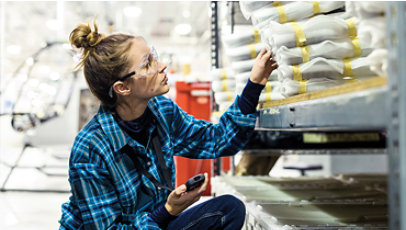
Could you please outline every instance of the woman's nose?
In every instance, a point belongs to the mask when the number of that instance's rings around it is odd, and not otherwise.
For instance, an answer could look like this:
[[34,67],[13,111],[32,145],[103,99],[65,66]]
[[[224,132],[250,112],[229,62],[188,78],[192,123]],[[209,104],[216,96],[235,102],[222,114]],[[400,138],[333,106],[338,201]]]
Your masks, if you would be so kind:
[[158,61],[158,68],[159,72],[164,72],[167,67],[167,65],[165,63]]

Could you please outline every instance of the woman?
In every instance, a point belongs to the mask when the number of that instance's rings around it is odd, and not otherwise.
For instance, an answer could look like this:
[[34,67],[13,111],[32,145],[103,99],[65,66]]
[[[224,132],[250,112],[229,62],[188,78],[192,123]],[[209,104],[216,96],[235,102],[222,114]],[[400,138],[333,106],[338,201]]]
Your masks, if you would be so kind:
[[235,197],[227,195],[218,197],[184,210],[200,198],[208,183],[207,173],[204,183],[199,187],[191,191],[186,191],[186,186],[182,185],[171,191],[175,178],[174,155],[192,158],[214,158],[233,155],[243,147],[252,133],[256,118],[256,108],[260,92],[264,87],[270,74],[277,66],[270,60],[271,51],[262,50],[259,54],[244,92],[224,114],[217,125],[201,120],[197,120],[183,111],[171,100],[163,96],[169,89],[165,71],[166,65],[160,62],[153,47],[149,47],[143,38],[125,34],[114,34],[106,36],[99,33],[95,22],[93,31],[89,25],[81,24],[70,33],[70,43],[84,52],[80,65],[84,67],[84,74],[91,92],[100,100],[101,105],[98,112],[78,134],[71,150],[69,170],[69,180],[72,192],[69,202],[62,204],[61,229],[231,229],[241,229],[245,216],[245,205]]

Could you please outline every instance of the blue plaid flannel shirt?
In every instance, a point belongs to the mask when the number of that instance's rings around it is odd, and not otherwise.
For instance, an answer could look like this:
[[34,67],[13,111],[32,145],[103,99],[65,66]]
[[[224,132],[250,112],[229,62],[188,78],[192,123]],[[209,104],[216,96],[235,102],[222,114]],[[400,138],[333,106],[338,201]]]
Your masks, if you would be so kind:
[[[159,190],[143,175],[138,172],[127,154],[120,150],[127,144],[131,146],[139,156],[143,158],[144,167],[163,184],[165,179],[159,177],[158,168],[158,161],[155,156],[153,148],[145,148],[121,130],[110,111],[100,107],[99,111],[85,127],[79,132],[72,147],[69,165],[69,180],[72,194],[68,202],[62,204],[62,216],[60,222],[60,229],[160,229],[157,224],[147,215],[166,202],[169,191],[165,190]],[[200,159],[208,159],[233,155],[245,145],[253,131],[257,114],[255,113],[246,115],[242,114],[238,106],[237,99],[222,116],[218,124],[213,124],[203,120],[198,120],[184,112],[171,100],[163,96],[158,96],[151,99],[148,106],[156,118],[156,122],[149,127],[150,134],[157,128],[167,166],[172,172],[172,181],[175,182],[175,168],[173,156],[181,156]]]

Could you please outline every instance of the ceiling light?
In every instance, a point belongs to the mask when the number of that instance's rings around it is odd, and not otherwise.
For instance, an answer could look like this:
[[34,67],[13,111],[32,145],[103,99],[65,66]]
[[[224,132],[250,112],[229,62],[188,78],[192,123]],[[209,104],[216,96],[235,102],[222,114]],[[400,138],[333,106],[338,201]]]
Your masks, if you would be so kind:
[[142,12],[141,8],[134,6],[128,6],[123,9],[124,15],[131,18],[139,17],[142,13]]
[[191,25],[189,24],[178,24],[175,28],[175,32],[180,35],[186,35],[190,34],[190,33],[192,29]]

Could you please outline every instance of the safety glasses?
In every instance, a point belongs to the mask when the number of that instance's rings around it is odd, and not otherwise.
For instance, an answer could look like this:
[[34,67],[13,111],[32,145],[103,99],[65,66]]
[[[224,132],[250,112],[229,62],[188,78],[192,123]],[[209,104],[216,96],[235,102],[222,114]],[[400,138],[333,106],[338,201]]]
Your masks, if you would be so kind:
[[154,75],[158,72],[158,54],[154,47],[150,45],[150,52],[143,57],[140,64],[139,65],[135,70],[119,78],[112,83],[109,89],[109,93],[108,93],[111,98],[113,97],[113,85],[118,81],[124,81],[129,78],[133,76],[135,76],[139,78],[144,78],[149,76]]

